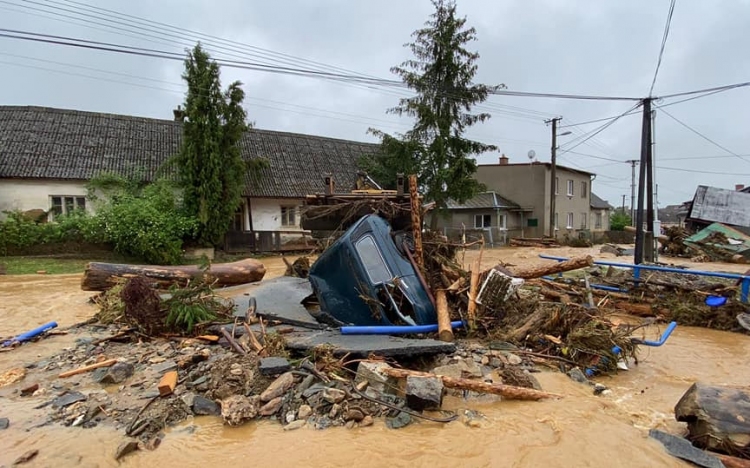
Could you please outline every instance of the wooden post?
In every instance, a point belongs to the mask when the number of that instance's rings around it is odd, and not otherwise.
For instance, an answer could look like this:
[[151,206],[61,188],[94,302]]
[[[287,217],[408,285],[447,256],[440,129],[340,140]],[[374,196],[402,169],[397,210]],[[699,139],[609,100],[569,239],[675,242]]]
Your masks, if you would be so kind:
[[499,384],[486,383],[480,380],[474,380],[455,378],[405,369],[399,369],[387,367],[381,369],[382,372],[389,376],[397,378],[405,378],[409,376],[437,378],[441,378],[445,387],[499,395],[507,399],[530,400],[538,400],[550,398],[561,398],[562,396],[533,389]]
[[422,237],[421,205],[417,188],[417,176],[413,174],[409,176],[409,185],[411,208],[411,217],[415,251],[415,260],[418,266],[422,268],[424,264]]
[[450,322],[446,292],[443,288],[436,291],[437,296],[436,300],[437,304],[437,315],[439,335],[439,340],[446,342],[454,342],[454,337]]
[[476,302],[479,285],[480,267],[481,264],[479,258],[474,263],[471,271],[469,295],[469,300],[467,310],[468,322],[469,330],[472,331],[476,329]]

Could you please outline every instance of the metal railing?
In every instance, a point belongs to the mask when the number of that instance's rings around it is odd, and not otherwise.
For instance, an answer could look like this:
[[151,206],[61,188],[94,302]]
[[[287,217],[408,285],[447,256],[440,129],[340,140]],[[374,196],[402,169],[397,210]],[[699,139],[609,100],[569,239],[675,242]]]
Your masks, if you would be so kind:
[[[683,269],[650,265],[640,265],[603,261],[594,261],[594,265],[610,266],[618,268],[628,268],[633,270],[633,277],[637,287],[640,276],[642,270],[649,271],[656,271],[679,274],[721,278],[739,280],[741,281],[741,289],[740,300],[744,303],[748,302],[750,294],[750,276],[740,274]],[[619,288],[603,285],[596,285],[592,284],[590,287],[605,290],[626,292]],[[569,258],[539,254],[540,258],[564,262]]]

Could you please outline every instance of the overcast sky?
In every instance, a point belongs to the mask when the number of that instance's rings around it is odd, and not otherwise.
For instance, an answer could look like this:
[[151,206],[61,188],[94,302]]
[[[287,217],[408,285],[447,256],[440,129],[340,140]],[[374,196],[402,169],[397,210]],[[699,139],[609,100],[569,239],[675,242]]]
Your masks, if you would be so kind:
[[[0,0],[0,28],[23,30],[183,53],[195,40],[190,30],[284,54],[273,56],[207,40],[204,44],[218,58],[300,66],[298,58],[377,77],[395,79],[388,69],[411,56],[403,46],[433,11],[429,0],[327,0],[303,1],[217,0],[213,2],[193,0],[75,0]],[[666,0],[603,1],[599,0],[460,0],[458,9],[477,30],[478,40],[469,46],[481,54],[477,82],[506,85],[512,91],[639,97],[647,95],[653,77],[670,2]],[[139,57],[0,38],[0,105],[36,105],[169,119],[184,96],[181,62]],[[736,183],[750,185],[750,88],[740,88],[657,110],[655,148],[659,206],[690,200],[699,183],[732,189]],[[398,90],[251,71],[223,68],[222,81],[242,80],[247,94],[246,110],[258,128],[320,135],[362,141],[375,141],[366,133],[369,126],[396,133],[408,130],[409,120],[385,113],[403,93]],[[671,28],[653,95],[658,96],[750,80],[750,0],[677,0]],[[589,101],[491,96],[485,104],[493,119],[470,130],[467,136],[496,145],[514,162],[527,162],[530,149],[539,161],[550,161],[550,129],[543,120],[555,115],[563,116],[562,126],[617,115],[634,105],[624,101]],[[623,118],[566,154],[564,149],[582,140],[578,136],[597,129],[603,122],[560,129],[575,133],[560,137],[560,164],[586,169],[597,174],[592,190],[617,207],[630,192],[630,165],[623,161],[639,158],[641,116],[637,114]],[[81,18],[81,14],[104,15],[84,10],[87,4],[174,26],[179,30],[162,27],[150,31],[128,19]],[[487,153],[479,157],[480,163],[496,163],[499,153]],[[673,120],[664,110],[702,134],[706,140]]]

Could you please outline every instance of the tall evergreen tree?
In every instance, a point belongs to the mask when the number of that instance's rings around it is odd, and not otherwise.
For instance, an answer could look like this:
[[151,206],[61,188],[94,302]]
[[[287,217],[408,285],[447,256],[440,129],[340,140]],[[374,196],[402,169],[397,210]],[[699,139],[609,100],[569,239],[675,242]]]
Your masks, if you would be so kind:
[[177,160],[178,173],[183,190],[184,202],[187,211],[199,219],[198,241],[204,245],[217,245],[221,243],[240,204],[248,165],[242,159],[239,144],[244,133],[249,127],[242,104],[244,93],[239,82],[232,83],[224,92],[221,87],[219,66],[198,44],[187,56],[183,78],[188,86],[184,107],[185,116],[182,145]]
[[[457,17],[455,0],[432,0],[435,10],[423,28],[413,32],[414,41],[408,45],[415,57],[391,69],[417,95],[401,99],[398,105],[387,112],[413,117],[415,121],[412,130],[398,137],[371,130],[375,134],[381,137],[383,151],[369,165],[374,174],[392,175],[399,170],[415,168],[427,200],[434,201],[439,209],[444,209],[449,198],[462,203],[484,189],[472,176],[477,171],[474,155],[497,148],[462,137],[467,128],[491,118],[487,113],[471,114],[471,107],[486,100],[490,89],[485,85],[473,83],[477,68],[478,53],[467,50],[466,44],[477,39],[475,29],[466,25],[466,18]],[[437,217],[433,217],[432,229],[436,227]]]

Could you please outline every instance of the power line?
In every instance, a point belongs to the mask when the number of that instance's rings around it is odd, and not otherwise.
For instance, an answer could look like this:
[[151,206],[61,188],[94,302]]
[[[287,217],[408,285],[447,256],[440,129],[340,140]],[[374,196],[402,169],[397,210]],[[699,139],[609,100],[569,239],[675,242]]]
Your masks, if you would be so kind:
[[721,145],[690,126],[684,122],[677,118],[667,111],[663,109],[660,110],[681,125],[702,138],[712,144],[725,151],[731,155],[736,157],[746,162],[750,162],[750,159],[747,159],[741,155],[738,154]]
[[623,113],[617,116],[598,128],[588,134],[588,136],[579,142],[565,150],[564,150],[562,154],[571,150],[579,146],[600,133],[612,125],[621,118],[633,110],[641,105],[640,101],[632,107]]
[[680,168],[670,167],[654,166],[658,169],[663,170],[667,170],[684,172],[702,174],[720,175],[729,176],[750,176],[750,173],[730,173],[713,171],[695,170]]
[[656,97],[653,99],[667,99],[677,97],[693,95],[707,93],[709,93],[705,95],[716,94],[712,92],[721,92],[744,87],[750,86],[750,81],[746,82],[742,82],[733,84],[714,87],[672,94]]
[[581,95],[567,94],[543,93],[539,93],[494,89],[490,89],[490,94],[506,96],[527,97],[564,99],[587,100],[616,101],[640,101],[641,98],[616,96]]
[[671,0],[670,6],[667,17],[662,40],[656,68],[648,95],[652,97],[653,89],[655,85],[662,60],[665,48],[669,34],[671,24],[676,2],[676,0]]

